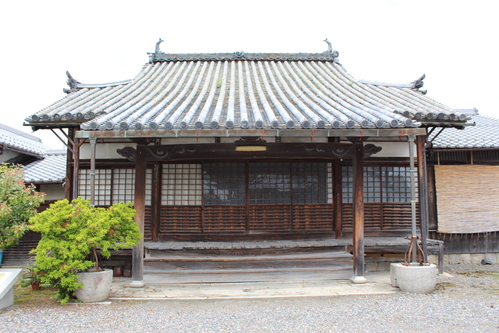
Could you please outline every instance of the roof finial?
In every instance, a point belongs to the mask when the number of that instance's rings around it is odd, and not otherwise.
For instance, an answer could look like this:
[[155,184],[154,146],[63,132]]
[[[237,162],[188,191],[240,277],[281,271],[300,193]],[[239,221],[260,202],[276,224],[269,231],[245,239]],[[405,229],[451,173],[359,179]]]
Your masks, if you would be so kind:
[[425,78],[425,74],[423,74],[420,78],[413,82],[412,89],[420,92],[425,95],[427,92],[427,90],[418,90],[424,86],[424,82],[423,81]]
[[337,62],[337,59],[335,59],[339,56],[339,52],[337,51],[333,51],[332,46],[330,40],[329,42],[327,38],[323,41],[326,42],[328,46],[328,50],[323,53],[330,54],[331,54],[334,62]]
[[330,42],[330,40],[329,42],[327,38],[323,41],[326,42],[328,46],[328,51],[327,49],[326,53],[332,53],[332,46]]
[[68,94],[69,93],[74,92],[78,90],[78,83],[81,83],[72,77],[72,75],[68,72],[70,71],[66,71],[66,74],[68,78],[67,83],[70,88],[70,89],[63,88],[63,92]]
[[164,40],[163,41],[160,37],[158,41],[156,44],[155,49],[155,53],[161,53],[160,46],[160,45]]

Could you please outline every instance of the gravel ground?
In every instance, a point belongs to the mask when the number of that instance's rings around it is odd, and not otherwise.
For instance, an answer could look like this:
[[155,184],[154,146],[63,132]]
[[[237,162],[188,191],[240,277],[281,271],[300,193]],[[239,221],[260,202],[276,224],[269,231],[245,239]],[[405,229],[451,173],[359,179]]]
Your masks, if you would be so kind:
[[454,277],[440,278],[436,290],[427,295],[408,294],[401,292],[389,295],[347,296],[248,300],[156,301],[114,301],[109,304],[90,305],[76,304],[60,306],[52,302],[16,306],[0,311],[0,332],[210,332],[499,332],[499,265],[452,265],[445,268]]

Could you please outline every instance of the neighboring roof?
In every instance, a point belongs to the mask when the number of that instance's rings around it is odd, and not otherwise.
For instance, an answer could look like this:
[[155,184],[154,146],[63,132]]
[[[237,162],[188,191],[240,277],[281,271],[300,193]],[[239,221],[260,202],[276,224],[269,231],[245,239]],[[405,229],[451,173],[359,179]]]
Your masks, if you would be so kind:
[[[475,126],[466,127],[465,131],[452,128],[446,128],[439,134],[435,138],[432,143],[434,149],[442,149],[446,148],[453,149],[491,148],[499,148],[499,119],[476,114],[472,116],[472,122],[475,122]],[[435,130],[430,137],[430,141],[439,132]]]
[[43,159],[31,163],[23,167],[22,169],[25,173],[25,182],[37,184],[42,183],[61,183],[65,181],[66,175],[66,168],[67,156],[65,150],[54,150],[52,151],[48,151],[43,155]]
[[317,129],[411,128],[421,126],[422,121],[452,126],[466,123],[467,116],[431,99],[418,90],[422,85],[422,78],[407,84],[385,84],[377,82],[358,81],[348,74],[336,59],[338,52],[323,53],[269,54],[256,53],[182,54],[151,53],[151,60],[133,80],[120,83],[97,85],[82,85],[68,74],[69,93],[66,97],[26,119],[28,125],[39,127],[58,125],[66,123],[81,124],[81,129],[91,131],[139,131],[245,129],[278,129],[306,128]]
[[37,137],[21,131],[15,129],[6,125],[0,124],[0,146],[3,146],[3,149],[14,151],[24,154],[38,157],[45,152],[48,148],[47,146],[43,145],[41,139]]

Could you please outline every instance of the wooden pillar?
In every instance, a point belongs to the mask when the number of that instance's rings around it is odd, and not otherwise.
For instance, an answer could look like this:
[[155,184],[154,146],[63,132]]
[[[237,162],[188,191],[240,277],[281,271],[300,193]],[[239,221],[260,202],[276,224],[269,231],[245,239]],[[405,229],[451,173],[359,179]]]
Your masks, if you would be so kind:
[[158,235],[160,227],[161,209],[161,181],[162,175],[161,164],[155,163],[153,168],[152,179],[152,199],[151,206],[152,204],[151,225],[152,241],[157,243],[158,239]]
[[423,251],[427,262],[428,256],[427,245],[429,212],[428,205],[428,198],[426,158],[426,136],[416,136],[417,160],[418,178],[419,198],[420,221],[421,235],[421,243]]
[[138,145],[135,160],[135,196],[134,207],[136,211],[135,220],[139,228],[139,230],[142,236],[140,243],[133,247],[132,256],[132,280],[130,287],[144,287],[143,276],[144,239],[145,202],[145,194],[146,172],[147,165],[146,158],[146,147],[143,145]]
[[335,235],[336,239],[342,239],[342,175],[340,161],[338,160],[334,160],[332,165],[333,171],[332,178],[333,176],[333,197],[334,221]]
[[351,279],[352,282],[357,283],[365,283],[366,281],[364,274],[364,212],[363,189],[363,168],[364,148],[362,140],[354,140],[355,154],[353,160],[353,180],[354,186],[353,209],[353,265],[354,275]]

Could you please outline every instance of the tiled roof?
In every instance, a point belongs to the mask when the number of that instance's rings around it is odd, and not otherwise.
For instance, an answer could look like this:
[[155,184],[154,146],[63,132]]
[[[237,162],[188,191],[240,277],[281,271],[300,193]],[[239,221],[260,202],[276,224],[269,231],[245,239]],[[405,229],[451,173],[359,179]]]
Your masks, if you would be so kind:
[[[475,126],[470,126],[462,130],[451,128],[444,129],[433,141],[433,148],[440,149],[446,148],[453,149],[489,148],[499,148],[499,120],[491,117],[479,115],[473,115],[471,122],[475,122]],[[430,141],[435,134],[436,130],[430,138]]]
[[354,80],[332,56],[325,54],[267,54],[234,54],[231,59],[227,54],[168,55],[161,53],[145,66],[134,80],[106,85],[83,85],[70,77],[70,92],[66,97],[26,119],[30,125],[41,126],[45,123],[79,122],[83,130],[115,131],[188,129],[197,130],[231,129],[350,128],[394,128],[417,127],[423,122],[450,122],[465,123],[467,116],[433,100],[417,90],[416,82],[407,84],[387,84]]
[[29,155],[39,156],[42,154],[49,148],[41,143],[41,139],[35,136],[23,132],[2,124],[0,124],[0,145],[4,146],[5,149],[17,151]]
[[22,169],[25,173],[25,183],[60,183],[64,182],[66,175],[66,151],[62,150],[56,150],[54,151],[48,151],[43,155],[43,159],[33,162],[23,167]]

